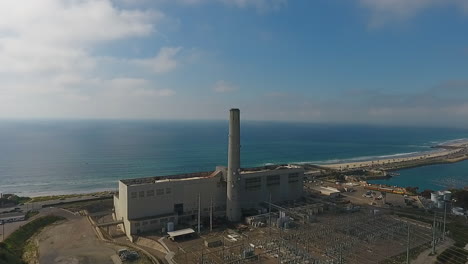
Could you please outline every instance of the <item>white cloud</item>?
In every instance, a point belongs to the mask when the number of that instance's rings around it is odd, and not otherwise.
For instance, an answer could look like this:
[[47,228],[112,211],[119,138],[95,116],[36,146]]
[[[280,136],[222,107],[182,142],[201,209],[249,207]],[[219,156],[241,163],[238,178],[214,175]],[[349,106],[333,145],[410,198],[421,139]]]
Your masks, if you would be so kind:
[[176,57],[182,48],[180,47],[162,47],[156,56],[152,58],[146,59],[134,60],[135,63],[142,65],[149,68],[152,71],[159,74],[161,73],[165,73],[169,72],[173,70],[178,66],[178,62],[176,59]]
[[358,0],[361,5],[371,11],[371,18],[369,24],[372,27],[378,27],[393,22],[399,22],[407,20],[416,15],[425,9],[437,7],[449,6],[453,6],[464,11],[464,12],[468,13],[468,1],[464,0]]
[[117,8],[108,0],[43,0],[39,1],[19,0],[1,0],[0,5],[0,72],[20,73],[80,70],[91,69],[95,64],[94,58],[89,54],[89,50],[96,44],[134,36],[146,36],[154,31],[153,22],[162,18],[163,14],[155,11],[121,10]]
[[[175,91],[171,89],[160,87],[150,80],[139,78],[123,78],[103,79],[99,78],[89,79],[77,79],[73,76],[64,76],[53,81],[45,80],[37,80],[33,89],[28,80],[19,80],[13,84],[4,84],[0,90],[0,118],[18,117],[23,118],[40,117],[65,118],[133,118],[158,117],[169,107],[166,102],[168,97],[175,95]],[[64,87],[63,82],[68,83]]]
[[232,92],[237,90],[237,87],[236,87],[229,83],[223,80],[217,81],[213,88],[213,91],[219,93],[225,93]]
[[274,10],[278,10],[287,5],[288,0],[217,0],[229,5],[233,5],[239,7],[239,8],[254,7],[258,10],[263,12],[268,11]]
[[155,89],[151,87],[152,83],[146,79],[130,78],[115,78],[117,79],[105,80],[100,81],[100,87],[105,87],[104,92],[105,95],[122,96],[132,96],[141,97],[139,96],[148,97],[165,97],[174,95],[175,91],[168,89]]
[[[148,115],[154,112],[155,102],[176,94],[174,90],[163,87],[143,77],[139,78],[118,77],[130,72],[138,73],[138,68],[131,59],[126,60],[110,57],[105,58],[95,54],[96,47],[107,43],[135,37],[145,37],[158,32],[156,27],[165,17],[164,13],[154,10],[143,11],[134,9],[119,8],[110,0],[0,0],[0,76],[2,83],[0,90],[0,117],[120,117],[135,117]],[[178,64],[173,58],[180,48],[167,48],[161,50],[157,56],[147,60],[153,62],[154,71],[165,72],[174,69]]]
[[[254,8],[260,12],[276,11],[286,6],[289,0],[157,0],[158,2],[167,3],[175,3],[186,6],[193,6],[201,4],[214,3],[220,3],[224,4],[228,6],[239,8]],[[129,3],[133,0],[119,0]],[[139,2],[148,1],[150,0],[138,0]]]

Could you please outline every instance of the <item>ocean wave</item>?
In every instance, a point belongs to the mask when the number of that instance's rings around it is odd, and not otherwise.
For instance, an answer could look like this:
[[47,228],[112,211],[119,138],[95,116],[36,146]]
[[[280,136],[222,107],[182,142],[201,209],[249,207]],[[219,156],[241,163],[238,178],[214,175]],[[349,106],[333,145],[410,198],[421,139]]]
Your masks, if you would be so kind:
[[2,184],[1,187],[4,188],[9,188],[29,186],[43,186],[52,185],[49,183],[16,183],[14,184]]
[[432,143],[436,145],[443,145],[457,143],[461,143],[468,142],[468,138],[458,138],[460,139],[456,139],[441,141],[435,141],[430,143]]
[[435,151],[430,151],[432,152],[413,152],[399,153],[386,155],[368,156],[363,156],[351,158],[338,159],[320,160],[316,161],[312,161],[292,162],[295,164],[335,164],[346,163],[370,161],[385,159],[408,157],[410,157],[418,155],[425,153],[432,153]]

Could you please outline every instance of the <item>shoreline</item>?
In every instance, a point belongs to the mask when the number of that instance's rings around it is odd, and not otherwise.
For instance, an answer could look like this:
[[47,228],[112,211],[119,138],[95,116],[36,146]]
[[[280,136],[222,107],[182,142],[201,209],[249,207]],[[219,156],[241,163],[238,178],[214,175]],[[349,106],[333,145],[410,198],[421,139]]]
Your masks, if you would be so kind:
[[312,164],[320,168],[342,171],[347,171],[363,169],[369,169],[387,171],[397,171],[403,169],[439,164],[446,164],[459,162],[468,159],[468,141],[464,140],[461,142],[458,141],[454,142],[449,142],[430,147],[440,150],[438,151],[424,151],[411,156],[396,158],[390,158],[374,160],[368,160],[348,162],[329,164]]
[[[364,169],[373,170],[379,170],[387,172],[391,172],[418,167],[442,164],[448,164],[460,162],[468,159],[468,139],[457,139],[434,145],[429,147],[431,150],[419,152],[397,154],[380,156],[381,157],[387,157],[383,159],[374,159],[351,161],[345,162],[329,163],[325,164],[321,163],[297,163],[298,165],[306,167],[311,166],[317,169],[322,169],[334,171],[341,171],[343,172]],[[64,197],[76,197],[98,195],[104,193],[116,192],[116,188],[100,188],[93,190],[59,190],[48,192],[13,193],[16,195],[29,197],[34,200],[41,200],[41,198],[50,197],[58,199]],[[377,176],[376,180],[390,177]]]

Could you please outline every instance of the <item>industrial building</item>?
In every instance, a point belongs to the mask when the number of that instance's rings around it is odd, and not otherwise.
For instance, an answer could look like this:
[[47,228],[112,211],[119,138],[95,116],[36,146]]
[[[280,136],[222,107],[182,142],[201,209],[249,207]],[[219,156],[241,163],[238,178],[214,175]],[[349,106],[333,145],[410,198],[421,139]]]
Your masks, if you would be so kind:
[[254,168],[241,168],[240,161],[240,113],[238,109],[230,109],[229,130],[228,167],[219,166],[213,171],[187,174],[120,180],[118,194],[114,195],[115,221],[121,221],[124,231],[131,240],[131,235],[154,230],[162,230],[173,231],[174,225],[199,223],[208,218],[224,218],[232,223],[242,221],[243,211],[250,209],[258,209],[262,203],[271,199],[272,203],[299,199],[302,195],[304,171],[302,167],[291,165],[276,165]]
[[434,208],[437,208],[442,209],[447,204],[445,203],[451,201],[451,194],[453,194],[449,191],[438,191],[436,192],[431,193],[431,201],[433,202]]

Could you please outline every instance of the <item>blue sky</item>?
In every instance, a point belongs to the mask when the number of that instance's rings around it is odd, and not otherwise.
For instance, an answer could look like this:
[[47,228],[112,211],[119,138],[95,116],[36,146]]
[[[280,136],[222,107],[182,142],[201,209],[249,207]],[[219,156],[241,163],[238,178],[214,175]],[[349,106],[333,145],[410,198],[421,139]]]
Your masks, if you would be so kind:
[[165,119],[226,119],[228,108],[239,107],[245,119],[320,122],[446,126],[468,126],[468,0],[180,0],[5,0],[0,3],[0,99],[0,118],[82,118]]

